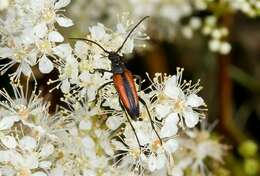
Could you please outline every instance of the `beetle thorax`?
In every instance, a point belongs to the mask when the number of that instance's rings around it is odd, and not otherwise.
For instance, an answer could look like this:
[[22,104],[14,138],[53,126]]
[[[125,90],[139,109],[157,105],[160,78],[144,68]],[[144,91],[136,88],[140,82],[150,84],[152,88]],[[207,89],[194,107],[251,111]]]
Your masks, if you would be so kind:
[[111,62],[112,66],[112,68],[111,68],[113,73],[123,73],[123,72],[125,68],[124,62],[121,60],[121,56],[117,53],[116,52],[113,52],[109,53],[108,57]]

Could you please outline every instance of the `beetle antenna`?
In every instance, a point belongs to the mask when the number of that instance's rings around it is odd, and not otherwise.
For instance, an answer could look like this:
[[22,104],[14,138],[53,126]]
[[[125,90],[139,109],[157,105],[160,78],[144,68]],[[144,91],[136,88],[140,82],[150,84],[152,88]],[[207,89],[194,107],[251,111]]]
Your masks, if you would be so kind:
[[103,47],[98,43],[92,40],[87,39],[83,38],[68,38],[70,39],[77,40],[81,40],[89,42],[94,44],[101,48],[104,52],[109,53],[109,50],[108,52],[105,48],[104,50],[104,47]]
[[117,53],[121,50],[128,39],[133,32],[143,21],[149,17],[150,16],[146,16],[142,18],[131,30],[126,37],[121,46],[117,49],[116,53]]

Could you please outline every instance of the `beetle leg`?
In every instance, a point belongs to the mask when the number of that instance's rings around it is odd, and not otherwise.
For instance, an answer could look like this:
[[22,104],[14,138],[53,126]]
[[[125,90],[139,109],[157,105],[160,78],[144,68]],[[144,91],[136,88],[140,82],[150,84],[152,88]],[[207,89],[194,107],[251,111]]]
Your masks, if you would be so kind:
[[127,120],[129,123],[133,131],[137,141],[138,145],[139,145],[140,153],[142,152],[142,146],[141,145],[138,137],[135,129],[126,111],[126,110],[123,105],[119,97],[119,102],[122,109],[125,113]]
[[98,88],[96,92],[95,101],[97,101],[98,96],[99,98],[99,93],[102,89],[108,85],[113,83],[113,81],[108,81],[110,82],[107,82],[102,85]]
[[109,107],[107,106],[102,105],[105,103],[105,100],[103,100],[100,105],[101,108],[104,109]]
[[144,105],[148,114],[149,118],[152,128],[156,134],[159,140],[161,145],[162,145],[162,140],[155,128],[154,123],[154,121],[153,121],[150,113],[146,103],[145,102],[141,97],[138,97],[140,102]]
[[110,70],[108,70],[100,68],[93,69],[93,72],[89,72],[92,74],[95,74],[93,73],[100,72],[98,73],[104,74],[106,72],[112,73],[112,71]]
[[142,79],[140,75],[133,75],[136,80],[137,80],[138,88],[138,92],[141,91]]
[[103,54],[101,54],[102,57],[100,58],[104,58],[109,57],[107,55]]

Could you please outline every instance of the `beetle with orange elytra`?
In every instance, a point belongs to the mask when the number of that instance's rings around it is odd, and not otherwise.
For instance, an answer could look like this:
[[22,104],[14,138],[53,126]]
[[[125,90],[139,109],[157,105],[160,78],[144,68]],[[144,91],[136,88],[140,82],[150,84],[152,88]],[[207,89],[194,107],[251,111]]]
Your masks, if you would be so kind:
[[[125,111],[127,119],[133,131],[141,151],[141,145],[134,127],[128,115],[134,120],[137,120],[140,115],[140,110],[139,101],[144,105],[147,111],[152,128],[156,134],[159,140],[161,145],[162,145],[162,141],[158,133],[155,128],[154,123],[151,116],[148,108],[144,100],[139,96],[138,96],[133,74],[127,69],[123,60],[122,56],[119,55],[119,53],[123,47],[127,40],[133,32],[148,16],[146,16],[139,21],[130,31],[121,45],[116,51],[108,51],[104,48],[98,43],[94,41],[88,39],[80,38],[73,38],[71,39],[83,40],[94,44],[101,48],[106,54],[109,54],[106,56],[111,62],[111,70],[99,69],[94,69],[94,73],[95,72],[97,71],[102,73],[107,72],[109,72],[113,74],[112,79],[113,77],[113,80],[103,84],[103,85],[98,88],[97,95],[98,95],[100,90],[104,88],[106,86],[113,83],[119,96],[119,101],[122,108]],[[139,83],[141,83],[141,81],[140,77],[136,77],[139,79]]]

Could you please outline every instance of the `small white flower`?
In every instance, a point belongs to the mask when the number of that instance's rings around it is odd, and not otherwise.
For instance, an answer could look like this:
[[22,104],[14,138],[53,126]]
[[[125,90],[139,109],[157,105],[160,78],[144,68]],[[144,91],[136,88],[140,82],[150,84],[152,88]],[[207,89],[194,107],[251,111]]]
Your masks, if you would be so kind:
[[220,53],[226,55],[224,54],[228,54],[231,50],[231,45],[227,42],[222,42],[220,45],[220,50],[219,48]]
[[219,40],[217,39],[212,39],[214,40],[210,40],[209,43],[209,47],[211,51],[215,52],[219,51],[221,44]]

